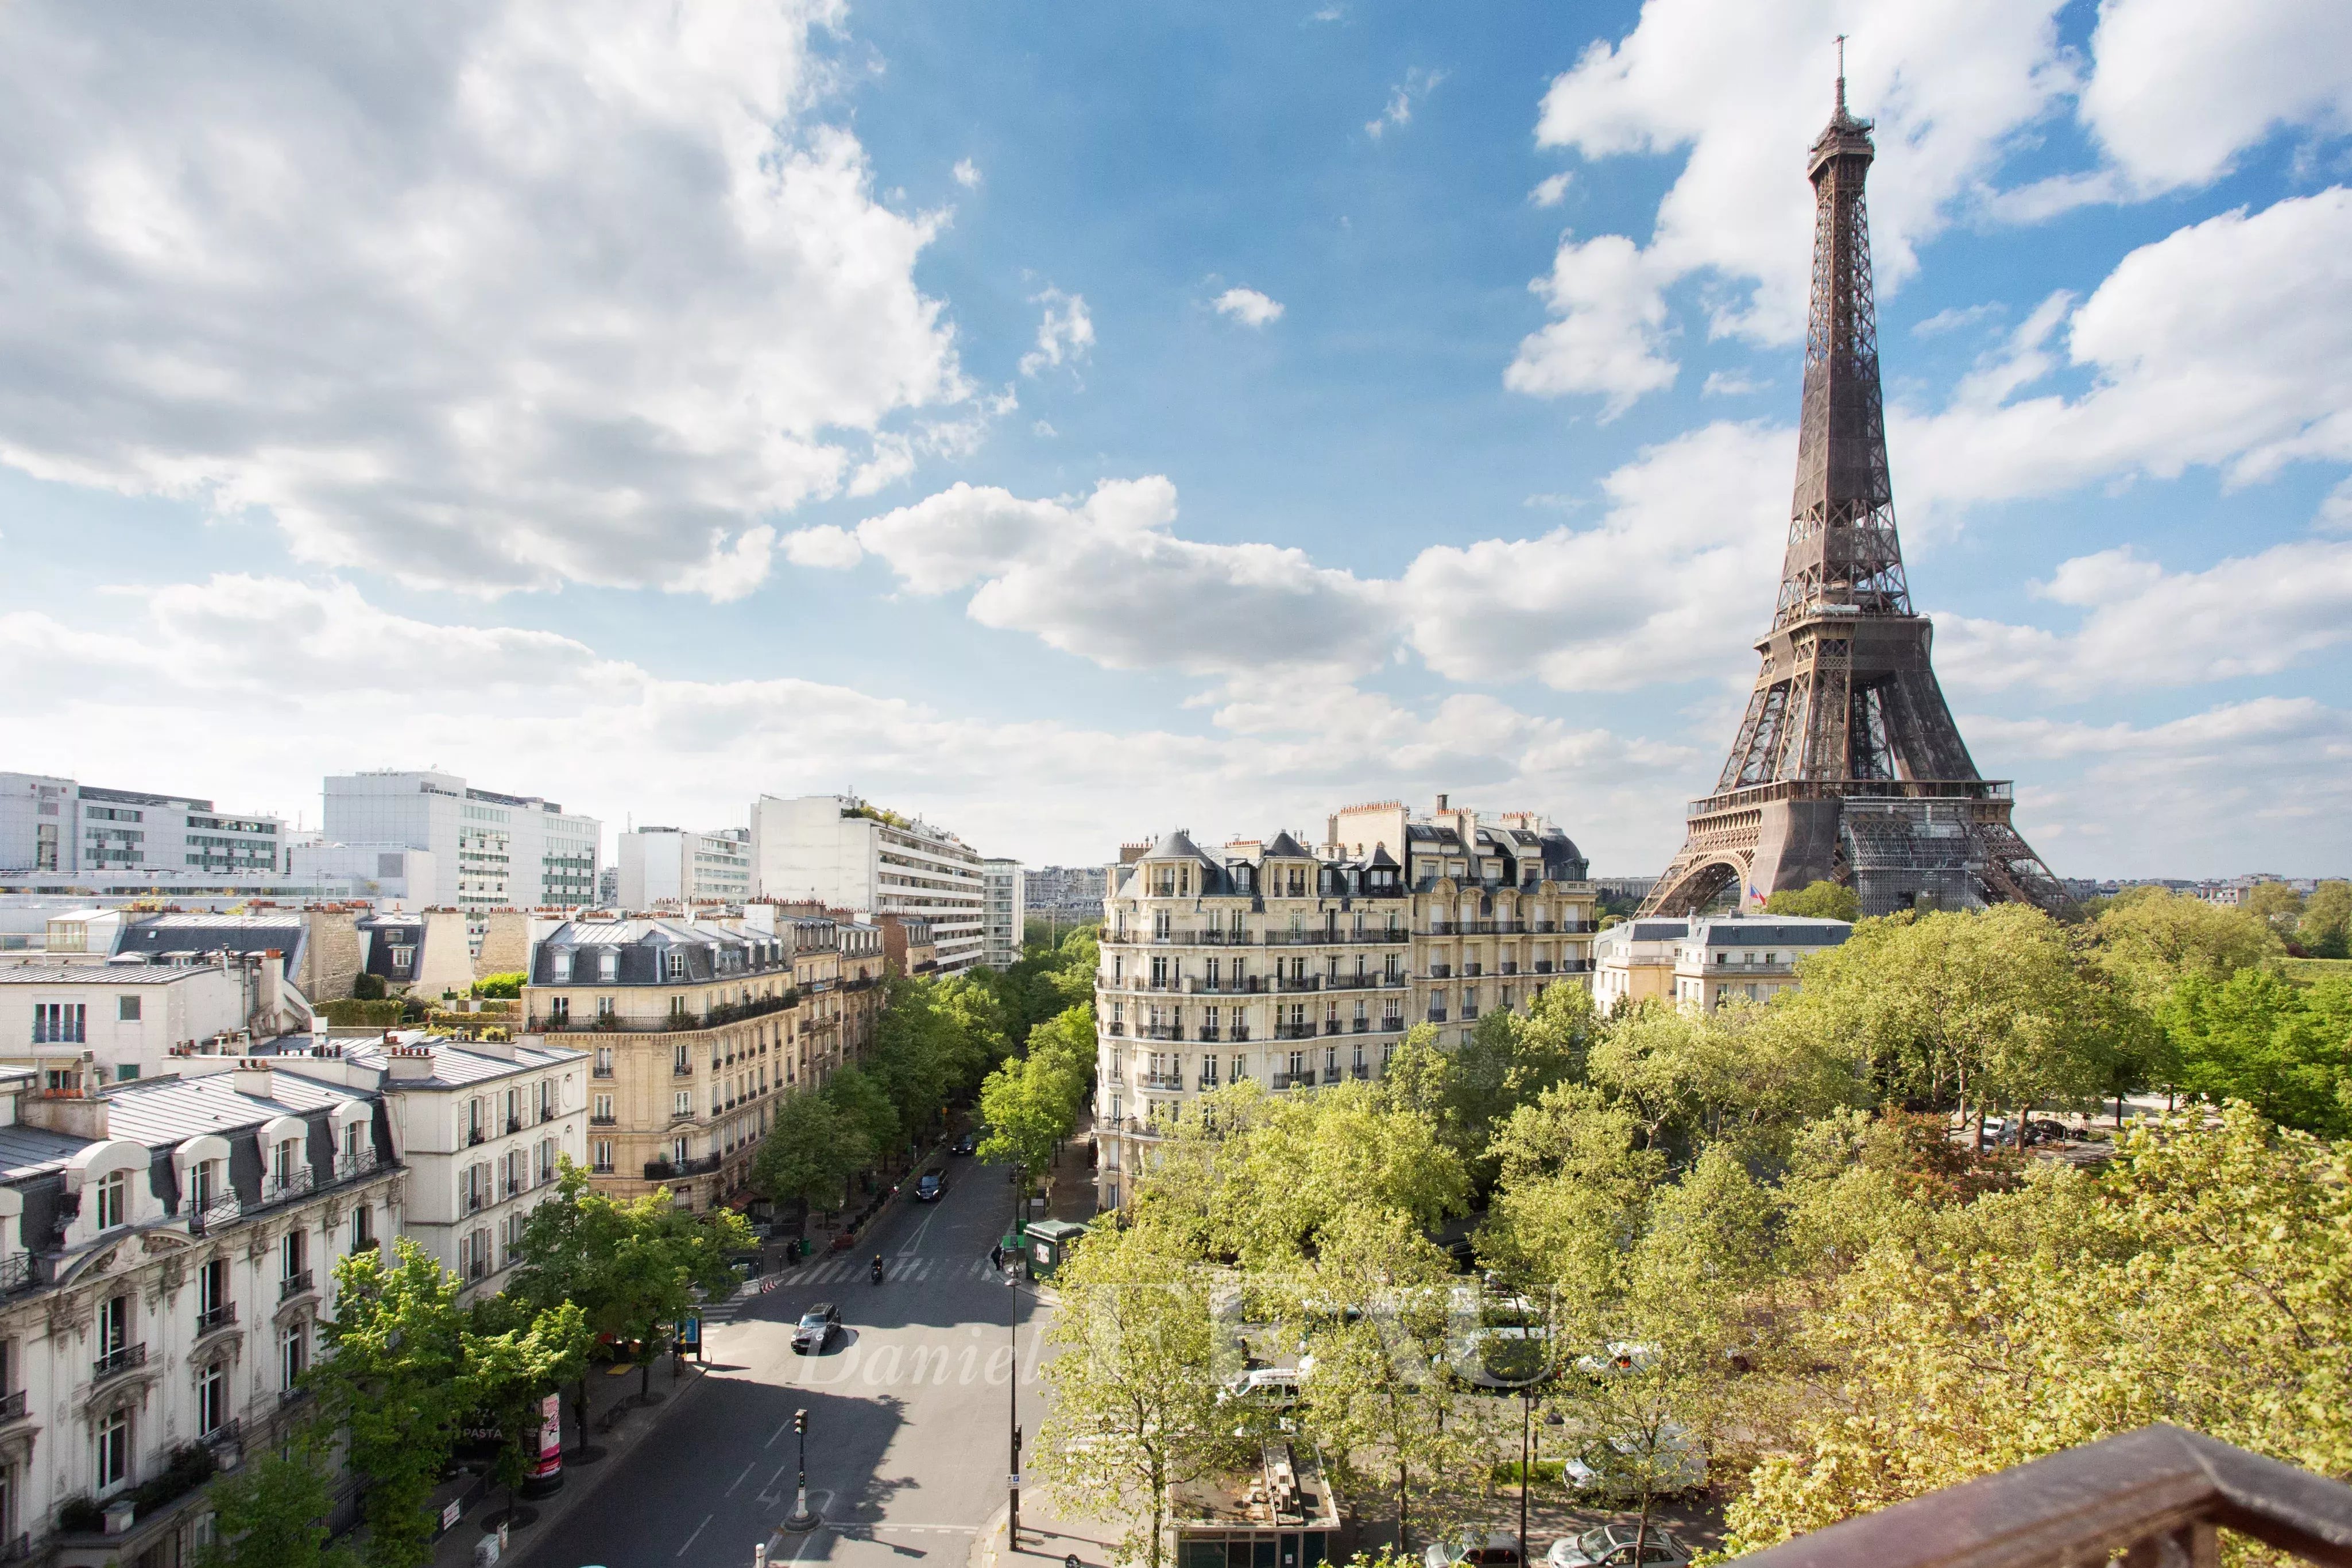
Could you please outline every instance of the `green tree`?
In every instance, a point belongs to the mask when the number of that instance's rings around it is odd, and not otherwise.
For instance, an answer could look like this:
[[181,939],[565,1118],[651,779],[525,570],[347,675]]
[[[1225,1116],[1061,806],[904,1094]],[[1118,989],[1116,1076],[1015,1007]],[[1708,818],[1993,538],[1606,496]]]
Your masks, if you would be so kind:
[[2252,916],[2264,925],[2277,936],[2284,938],[2294,936],[2305,909],[2304,896],[2284,882],[2263,881],[2256,883],[2250,890],[2244,908]]
[[864,1129],[831,1099],[816,1092],[790,1095],[778,1105],[771,1129],[755,1155],[750,1178],[755,1189],[774,1203],[801,1203],[814,1209],[838,1209],[845,1201],[848,1179],[871,1163],[874,1154]]
[[585,1376],[592,1339],[582,1307],[569,1301],[545,1310],[530,1306],[518,1298],[501,1294],[476,1302],[464,1335],[465,1398],[469,1410],[486,1416],[501,1436],[490,1478],[507,1489],[509,1512],[516,1490],[538,1455],[544,1397]]
[[880,1082],[853,1063],[837,1068],[818,1093],[831,1103],[845,1123],[861,1135],[871,1159],[892,1160],[903,1145],[907,1130],[892,1096]]
[[1548,985],[1524,1013],[1506,1009],[1485,1015],[1456,1049],[1440,1052],[1429,1026],[1418,1026],[1397,1095],[1423,1105],[1433,1116],[1441,1134],[1465,1162],[1476,1191],[1491,1188],[1497,1170],[1487,1151],[1495,1129],[1517,1109],[1558,1083],[1582,1080],[1600,1027],[1589,989],[1579,984]]
[[1097,1228],[1079,1243],[1056,1273],[1061,1304],[1046,1333],[1058,1353],[1045,1372],[1055,1396],[1035,1444],[1035,1467],[1053,1501],[1074,1513],[1118,1515],[1129,1525],[1117,1549],[1122,1561],[1161,1568],[1168,1489],[1208,1472],[1221,1457],[1214,1389],[1210,1378],[1212,1323],[1206,1279],[1191,1254],[1156,1226]]
[[1878,1097],[1958,1107],[1980,1122],[1988,1107],[2021,1109],[2049,1102],[2091,1105],[2115,1077],[2116,1026],[2108,989],[2055,921],[2026,904],[2004,904],[1976,912],[1938,912],[1863,921],[1846,943],[1801,961],[1801,988],[1779,999],[1777,1009],[1838,1056],[1866,1065]]
[[2158,1017],[2179,1056],[2180,1087],[2214,1103],[2242,1099],[2269,1119],[2330,1136],[2352,1131],[2352,982],[2334,977],[2305,992],[2270,969],[2248,969],[2219,984],[2193,976],[2179,980]]
[[2320,883],[2306,901],[2297,923],[2295,939],[2312,956],[2341,959],[2352,956],[2352,882],[2332,880]]
[[1474,1424],[1462,1418],[1462,1385],[1445,1371],[1452,1278],[1449,1261],[1406,1216],[1394,1209],[1366,1206],[1346,1210],[1323,1232],[1321,1248],[1286,1305],[1287,1317],[1313,1356],[1313,1371],[1300,1385],[1307,1427],[1325,1444],[1343,1488],[1387,1490],[1396,1510],[1398,1551],[1410,1540],[1412,1493],[1467,1469],[1475,1458]]
[[280,1448],[256,1453],[243,1467],[214,1482],[209,1497],[215,1511],[215,1539],[197,1558],[201,1568],[349,1568],[353,1560],[345,1549],[330,1549],[328,1521],[333,1502],[332,1466],[315,1427],[297,1430]]
[[1502,1173],[1496,1198],[1479,1239],[1479,1253],[1518,1288],[1553,1287],[1565,1300],[1598,1302],[1622,1294],[1626,1240],[1645,1230],[1650,1197],[1667,1175],[1661,1151],[1643,1143],[1639,1119],[1590,1086],[1561,1084],[1514,1113],[1494,1141]]
[[336,1314],[320,1324],[329,1354],[305,1375],[326,1419],[347,1434],[351,1469],[364,1480],[363,1511],[368,1527],[364,1554],[370,1568],[415,1568],[430,1558],[434,1521],[425,1503],[449,1456],[463,1406],[460,1281],[404,1237],[394,1241],[389,1264],[382,1249],[350,1254],[337,1265]]
[[1255,1106],[1225,1128],[1217,1165],[1222,1178],[1208,1217],[1213,1252],[1238,1257],[1250,1268],[1286,1267],[1319,1248],[1326,1229],[1354,1210],[1392,1211],[1426,1228],[1464,1209],[1469,1186],[1462,1159],[1442,1138],[1433,1119],[1416,1110],[1398,1107],[1372,1083],[1350,1082],[1309,1094],[1266,1095],[1254,1084],[1227,1092],[1229,1104]]
[[528,983],[528,973],[517,971],[498,973],[485,976],[474,981],[471,988],[471,995],[482,998],[520,998],[522,985]]
[[698,1213],[678,1207],[665,1186],[635,1199],[620,1200],[593,1188],[585,1172],[567,1159],[560,1163],[559,1194],[531,1210],[516,1249],[519,1267],[509,1292],[543,1310],[569,1301],[579,1304],[591,1332],[634,1347],[644,1395],[667,1328],[705,1296],[723,1296],[737,1287],[729,1255],[752,1246],[755,1239],[742,1217],[725,1207]]
[[1664,1001],[1648,1001],[1614,1014],[1589,1061],[1590,1081],[1640,1122],[1644,1144],[1663,1149],[1675,1160],[1687,1159],[1702,1143],[1731,1139],[1758,1157],[1775,1162],[1785,1156],[1787,1141],[1803,1122],[1868,1098],[1862,1068],[1850,1045],[1813,1030],[1778,1007],[1736,1006],[1712,1013],[1687,1011]]
[[1006,1060],[982,1085],[980,1109],[984,1137],[979,1151],[983,1159],[1013,1161],[1033,1177],[1043,1176],[1072,1131],[1090,1082],[1096,1040],[1091,1006],[1070,1008],[1030,1030],[1024,1055]]
[[2119,894],[2091,925],[2092,953],[2105,968],[2116,976],[2137,1006],[2153,1010],[2179,978],[2190,974],[2219,982],[2239,970],[2275,959],[2284,952],[2278,936],[2245,909],[2218,906],[2158,887],[2141,887]]
[[1784,889],[1774,892],[1766,901],[1764,908],[1766,914],[1855,922],[1861,918],[1860,901],[1856,890],[1832,881],[1817,880],[1801,889]]

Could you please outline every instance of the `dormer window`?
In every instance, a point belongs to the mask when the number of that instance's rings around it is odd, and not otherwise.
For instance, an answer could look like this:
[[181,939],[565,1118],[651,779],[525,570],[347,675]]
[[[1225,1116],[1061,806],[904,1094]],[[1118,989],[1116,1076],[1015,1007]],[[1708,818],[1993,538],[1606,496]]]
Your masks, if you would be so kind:
[[619,965],[617,950],[605,950],[598,954],[598,976],[601,981],[611,982],[617,979]]
[[559,949],[552,956],[551,969],[551,983],[560,984],[569,983],[572,977],[572,955],[569,950]]
[[668,952],[667,967],[668,977],[673,979],[682,978],[686,976],[687,967],[685,953],[681,950],[673,949]]
[[128,1223],[129,1172],[119,1170],[109,1174],[100,1180],[96,1188],[96,1227],[101,1232]]

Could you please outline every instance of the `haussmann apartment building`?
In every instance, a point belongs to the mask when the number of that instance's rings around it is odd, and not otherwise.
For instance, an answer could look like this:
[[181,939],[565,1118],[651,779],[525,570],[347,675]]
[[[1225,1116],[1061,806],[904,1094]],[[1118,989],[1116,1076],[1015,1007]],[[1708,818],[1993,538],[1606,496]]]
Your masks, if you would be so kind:
[[1352,806],[1328,818],[1324,843],[1311,850],[1286,831],[1269,841],[1234,841],[1211,854],[1181,831],[1126,851],[1109,877],[1097,982],[1098,1071],[1096,1106],[1098,1199],[1108,1207],[1121,1201],[1124,1175],[1148,1155],[1159,1121],[1188,1099],[1246,1077],[1281,1093],[1381,1076],[1407,1029],[1425,1021],[1451,1046],[1488,1012],[1525,1008],[1547,984],[1590,984],[1595,899],[1585,858],[1564,832],[1532,812],[1485,816],[1438,796],[1434,811],[1416,816],[1397,801]]

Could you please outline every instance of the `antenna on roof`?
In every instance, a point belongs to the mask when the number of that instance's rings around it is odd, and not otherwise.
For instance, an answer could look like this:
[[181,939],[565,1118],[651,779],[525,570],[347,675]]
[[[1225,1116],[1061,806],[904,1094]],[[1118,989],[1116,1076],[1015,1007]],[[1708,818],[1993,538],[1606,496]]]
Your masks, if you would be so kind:
[[1838,55],[1838,66],[1836,84],[1836,109],[1842,114],[1846,108],[1845,87],[1845,46],[1847,36],[1840,33],[1835,38]]

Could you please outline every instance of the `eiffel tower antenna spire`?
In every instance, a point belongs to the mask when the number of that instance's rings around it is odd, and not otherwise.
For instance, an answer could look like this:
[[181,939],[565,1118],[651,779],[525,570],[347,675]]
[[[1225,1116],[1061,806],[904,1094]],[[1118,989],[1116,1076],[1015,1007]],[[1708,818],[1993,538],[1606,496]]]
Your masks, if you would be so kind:
[[1874,155],[1871,122],[1852,115],[1845,103],[1842,35],[1836,109],[1808,153],[1816,221],[1791,519],[1770,631],[1756,644],[1762,667],[1714,795],[1690,803],[1687,843],[1646,901],[1643,913],[1696,914],[1729,890],[1742,904],[1821,879],[1855,886],[1865,913],[2017,900],[2055,909],[2067,902],[2063,888],[2011,826],[2011,786],[1979,776],[1948,710],[1930,663],[1931,624],[1913,609],[1896,528],[1886,447],[1864,183]]

